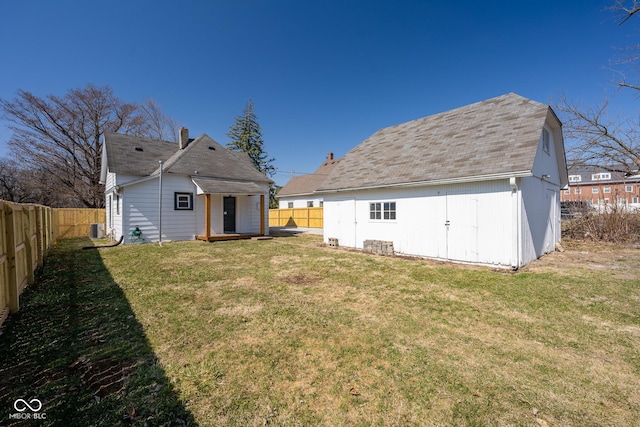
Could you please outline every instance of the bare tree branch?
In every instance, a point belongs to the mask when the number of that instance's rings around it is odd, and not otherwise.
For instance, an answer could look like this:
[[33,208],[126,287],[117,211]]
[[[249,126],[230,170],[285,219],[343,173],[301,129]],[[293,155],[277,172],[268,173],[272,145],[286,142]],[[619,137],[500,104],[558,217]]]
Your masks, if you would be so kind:
[[111,88],[89,85],[84,88],[70,90],[62,97],[52,95],[42,98],[23,90],[18,91],[18,96],[12,101],[0,99],[0,110],[13,133],[8,143],[15,157],[23,167],[49,174],[46,181],[56,184],[47,190],[66,194],[68,205],[81,203],[85,207],[104,207],[104,188],[99,182],[100,177],[102,146],[101,136],[105,131],[126,133],[146,137],[162,137],[158,130],[166,131],[166,125],[175,123],[162,114],[158,106],[149,99],[147,104],[156,106],[154,118],[149,117],[146,110],[135,104],[125,103],[113,95]]
[[618,26],[621,26],[623,24],[634,15],[640,12],[640,1],[633,0],[630,5],[627,5],[628,2],[624,0],[616,0],[613,5],[605,9],[615,12],[619,15],[619,19]]

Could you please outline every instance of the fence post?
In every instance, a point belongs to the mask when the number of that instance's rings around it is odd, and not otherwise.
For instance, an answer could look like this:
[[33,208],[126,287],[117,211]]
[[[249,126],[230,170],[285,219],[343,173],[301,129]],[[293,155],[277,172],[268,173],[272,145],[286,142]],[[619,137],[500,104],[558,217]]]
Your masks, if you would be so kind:
[[25,247],[26,266],[27,268],[27,285],[31,285],[34,281],[33,260],[32,248],[31,231],[31,222],[30,207],[22,210],[23,214],[23,221],[22,226],[23,236]]
[[37,262],[38,267],[43,266],[45,248],[44,250],[44,233],[43,222],[44,208],[36,205],[35,210],[36,230]]
[[8,286],[9,296],[8,294],[10,312],[15,314],[19,309],[19,294],[16,263],[14,225],[14,212],[11,205],[6,204],[4,210],[6,230],[7,250],[7,266],[9,279]]

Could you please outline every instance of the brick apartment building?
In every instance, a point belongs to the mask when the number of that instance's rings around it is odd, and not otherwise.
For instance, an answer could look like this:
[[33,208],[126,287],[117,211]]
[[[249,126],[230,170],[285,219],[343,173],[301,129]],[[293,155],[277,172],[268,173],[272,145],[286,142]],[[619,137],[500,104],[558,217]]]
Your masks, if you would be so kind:
[[601,168],[582,166],[568,166],[568,175],[569,182],[568,187],[561,191],[561,201],[583,202],[595,207],[614,204],[636,208],[640,208],[640,173],[630,176],[620,172],[611,172]]

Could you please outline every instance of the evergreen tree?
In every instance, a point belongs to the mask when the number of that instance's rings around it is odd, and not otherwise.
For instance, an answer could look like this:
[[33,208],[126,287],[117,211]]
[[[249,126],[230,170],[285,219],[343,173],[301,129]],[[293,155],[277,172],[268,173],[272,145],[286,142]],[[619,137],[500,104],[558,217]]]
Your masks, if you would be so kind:
[[[226,135],[232,140],[225,146],[232,151],[243,151],[248,154],[257,169],[261,172],[270,177],[274,175],[275,167],[271,164],[275,159],[268,156],[264,149],[264,143],[260,126],[254,111],[254,104],[250,98],[246,104],[241,115],[236,117],[234,123]],[[276,191],[276,186],[270,185],[270,199],[269,204],[271,208],[277,207],[277,201],[275,197]]]

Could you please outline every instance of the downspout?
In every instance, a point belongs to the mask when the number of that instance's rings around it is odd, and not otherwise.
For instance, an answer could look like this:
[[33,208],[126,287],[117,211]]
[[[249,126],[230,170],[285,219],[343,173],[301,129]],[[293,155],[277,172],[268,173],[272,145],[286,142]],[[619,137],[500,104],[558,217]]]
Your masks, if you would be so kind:
[[163,182],[163,161],[160,160],[159,163],[160,167],[159,176],[159,208],[158,206],[159,212],[159,223],[158,227],[159,231],[159,239],[158,241],[160,246],[162,246],[162,196],[163,188],[162,190]]
[[508,180],[512,191],[512,197],[516,197],[512,204],[512,229],[513,255],[514,265],[512,265],[512,270],[517,270],[520,266],[520,239],[521,227],[520,214],[519,191],[516,177],[512,177]]

